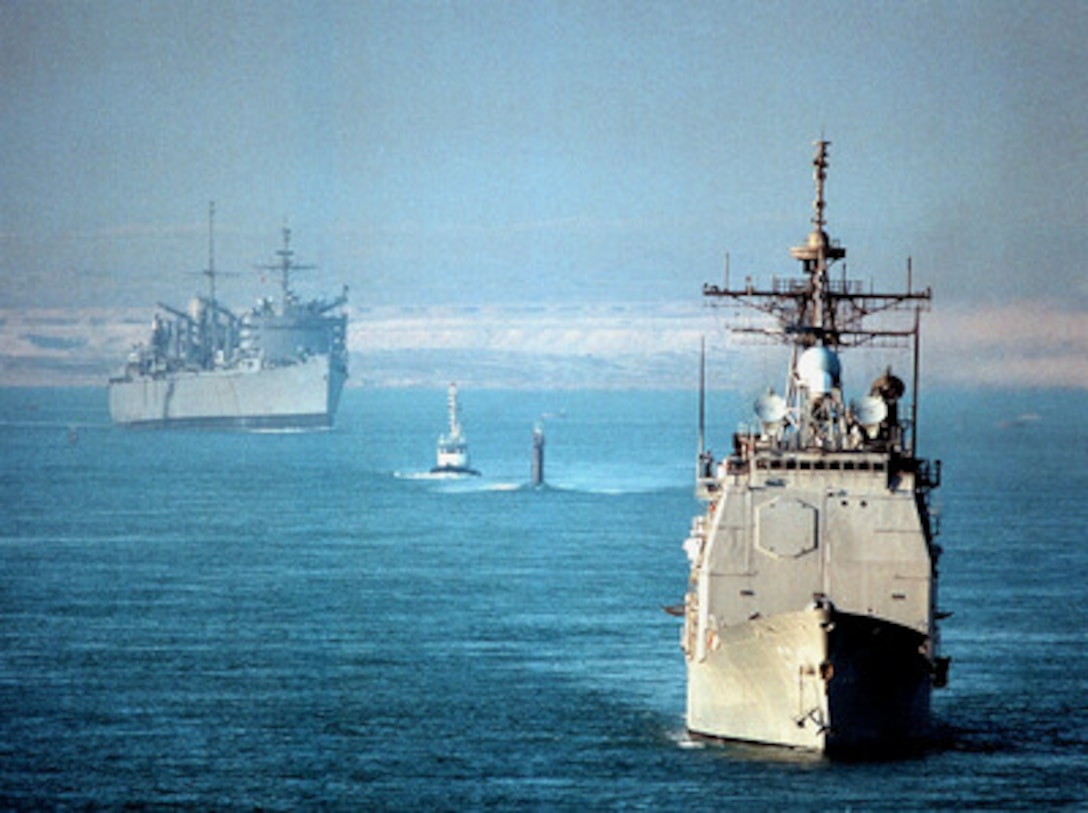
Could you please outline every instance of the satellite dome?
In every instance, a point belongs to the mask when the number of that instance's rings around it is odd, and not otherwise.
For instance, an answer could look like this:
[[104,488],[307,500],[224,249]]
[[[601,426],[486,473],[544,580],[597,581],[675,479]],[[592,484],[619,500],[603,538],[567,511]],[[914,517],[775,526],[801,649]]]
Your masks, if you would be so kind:
[[811,394],[820,395],[826,394],[840,386],[841,365],[837,354],[829,348],[821,346],[809,348],[803,352],[797,364],[797,374],[801,383]]
[[773,424],[781,421],[787,413],[787,403],[783,397],[775,393],[772,389],[757,398],[753,406],[756,415],[763,424]]

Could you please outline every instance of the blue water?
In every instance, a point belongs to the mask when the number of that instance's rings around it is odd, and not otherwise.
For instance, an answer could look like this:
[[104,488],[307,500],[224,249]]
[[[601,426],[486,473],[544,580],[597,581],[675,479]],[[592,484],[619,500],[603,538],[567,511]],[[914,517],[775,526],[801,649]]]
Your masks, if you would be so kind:
[[[888,809],[1088,806],[1088,506],[1088,439],[1077,393],[933,394],[923,419],[923,451],[942,459],[942,605],[955,613],[944,626],[944,650],[953,657],[951,686],[934,697],[944,736],[929,753],[907,760],[843,764],[769,748],[694,745],[683,734],[684,671],[676,620],[659,609],[682,598],[688,572],[681,544],[697,505],[690,494],[696,406],[692,393],[462,392],[463,414],[480,480],[453,482],[423,478],[445,419],[444,391],[348,391],[335,430],[308,434],[140,433],[109,427],[102,390],[5,390],[0,402],[0,807],[102,807],[428,809]],[[546,412],[548,490],[528,490],[532,424]],[[724,393],[711,400],[711,437],[718,447],[743,412],[741,399]]]

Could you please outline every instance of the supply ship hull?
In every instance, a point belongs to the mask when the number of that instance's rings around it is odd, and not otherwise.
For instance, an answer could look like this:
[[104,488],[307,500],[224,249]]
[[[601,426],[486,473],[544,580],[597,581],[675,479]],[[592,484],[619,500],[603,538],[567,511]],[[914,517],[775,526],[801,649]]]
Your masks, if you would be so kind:
[[235,369],[175,373],[160,377],[145,376],[111,381],[109,389],[109,410],[115,422],[136,428],[257,429],[320,429],[332,426],[347,372],[331,362],[329,356],[313,356],[300,363],[273,368]]
[[[939,653],[936,522],[929,499],[939,484],[940,466],[916,456],[920,312],[929,306],[930,292],[910,289],[892,293],[880,293],[846,279],[831,279],[827,269],[846,252],[824,233],[823,195],[828,143],[820,141],[814,162],[817,191],[812,231],[806,244],[791,250],[805,274],[760,287],[748,280],[739,288],[707,286],[703,293],[715,303],[760,310],[765,320],[736,330],[790,346],[784,397],[769,389],[754,401],[754,421],[733,434],[731,452],[717,460],[704,446],[702,393],[696,495],[708,504],[705,514],[695,517],[684,547],[691,565],[680,641],[687,661],[687,727],[693,736],[745,741],[862,756],[909,751],[925,743],[931,733],[930,690],[945,684],[949,660]],[[901,405],[908,386],[888,368],[856,400],[847,401],[839,353],[847,348],[886,346],[913,350],[912,403],[908,414]],[[887,321],[874,328],[865,321],[876,313]]]
[[271,298],[260,299],[254,308],[237,315],[221,305],[216,297],[214,257],[209,237],[209,294],[192,299],[186,311],[162,305],[153,318],[149,341],[135,348],[123,369],[109,381],[109,410],[114,423],[140,428],[271,429],[315,429],[331,427],[347,375],[346,316],[340,309],[346,301],[346,292],[332,300],[301,301],[290,287],[290,274],[309,267],[294,264],[289,230],[285,229],[277,263],[262,268],[280,273],[282,294],[278,307]]

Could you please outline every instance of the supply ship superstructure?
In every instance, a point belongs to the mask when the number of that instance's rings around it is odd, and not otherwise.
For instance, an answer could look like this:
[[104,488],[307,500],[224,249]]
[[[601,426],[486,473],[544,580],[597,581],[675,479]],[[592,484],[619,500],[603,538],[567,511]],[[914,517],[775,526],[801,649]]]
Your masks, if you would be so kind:
[[[940,466],[916,456],[920,317],[931,301],[931,290],[912,291],[909,262],[905,291],[881,294],[830,270],[847,253],[825,233],[824,196],[829,142],[820,140],[814,158],[816,192],[811,235],[790,253],[801,263],[802,275],[758,287],[749,279],[740,287],[705,285],[704,294],[712,304],[762,312],[755,322],[731,327],[785,344],[791,351],[782,395],[770,389],[754,402],[755,420],[733,436],[731,453],[718,461],[704,447],[702,392],[696,494],[708,504],[705,514],[696,517],[684,547],[692,566],[683,611],[682,647],[687,658],[687,728],[692,735],[836,752],[865,754],[908,749],[925,742],[931,731],[930,688],[945,684],[949,660],[939,654],[936,522],[930,496],[939,483]],[[840,352],[849,349],[887,347],[910,350],[912,389],[889,367],[851,401],[846,400]]]
[[282,294],[278,307],[271,297],[260,299],[255,307],[239,316],[222,305],[216,297],[213,237],[209,237],[208,295],[192,298],[186,311],[161,304],[152,321],[150,340],[135,348],[122,371],[109,381],[109,407],[112,421],[126,426],[156,428],[297,429],[327,428],[332,425],[348,370],[346,342],[347,317],[341,307],[347,302],[347,289],[336,299],[302,301],[291,288],[291,273],[311,267],[296,264],[290,244],[290,229],[283,228],[283,248],[276,252],[278,261],[262,268],[278,274]]

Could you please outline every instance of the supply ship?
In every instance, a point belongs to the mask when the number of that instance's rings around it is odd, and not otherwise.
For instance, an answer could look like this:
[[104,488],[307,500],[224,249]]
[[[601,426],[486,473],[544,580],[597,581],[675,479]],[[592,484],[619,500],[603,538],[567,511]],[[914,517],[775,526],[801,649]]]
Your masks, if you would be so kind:
[[448,431],[440,436],[437,443],[436,464],[431,470],[430,474],[457,477],[480,476],[480,472],[470,466],[468,443],[460,423],[456,383],[450,383],[448,390],[447,404],[448,408]]
[[[760,287],[748,279],[738,287],[706,285],[703,292],[710,303],[734,312],[755,310],[755,322],[730,321],[731,328],[790,348],[782,395],[769,388],[754,404],[755,420],[732,436],[731,453],[719,460],[704,448],[704,384],[700,385],[700,424],[696,495],[707,504],[706,513],[695,518],[684,547],[690,562],[690,580],[683,607],[682,648],[687,659],[687,728],[694,737],[757,742],[837,754],[874,754],[907,750],[924,744],[931,733],[930,690],[946,683],[949,660],[940,655],[937,598],[938,528],[930,497],[939,484],[941,466],[916,456],[921,313],[929,309],[931,290],[912,290],[910,262],[904,291],[881,294],[830,270],[847,252],[825,232],[824,197],[829,141],[816,142],[814,226],[805,244],[790,251],[803,273]],[[889,367],[848,402],[840,353],[853,348],[909,350],[911,388]]]
[[[135,348],[123,369],[109,381],[109,410],[113,422],[131,427],[266,430],[317,429],[331,427],[348,372],[346,341],[347,317],[341,308],[347,302],[347,287],[336,299],[301,300],[291,288],[291,274],[312,267],[296,264],[290,244],[291,230],[283,228],[283,245],[274,264],[261,267],[280,276],[281,297],[278,306],[271,297],[260,299],[255,307],[239,316],[216,300],[213,229],[209,227],[208,295],[192,298],[186,311],[161,304],[152,321],[149,341]],[[214,219],[214,205],[209,212],[210,227]]]

